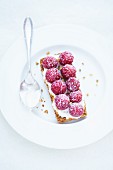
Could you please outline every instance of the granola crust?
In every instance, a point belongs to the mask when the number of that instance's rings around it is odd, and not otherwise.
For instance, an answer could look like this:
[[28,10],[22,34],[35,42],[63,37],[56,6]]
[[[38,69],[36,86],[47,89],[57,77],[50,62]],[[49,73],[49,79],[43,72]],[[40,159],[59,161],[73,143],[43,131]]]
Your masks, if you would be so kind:
[[[54,107],[53,109],[58,123],[64,123],[69,122],[74,120],[77,121],[81,119],[83,119],[87,116],[86,103],[84,105],[84,113],[79,117],[81,118],[71,118],[71,117],[67,119],[66,117],[61,117],[56,109]],[[40,59],[40,67],[42,74],[44,70],[42,63],[44,58]],[[53,95],[49,93],[51,100],[52,104],[54,101],[54,96]],[[46,84],[46,85],[49,92],[49,87],[47,83],[46,82],[46,80],[44,80],[45,85]]]

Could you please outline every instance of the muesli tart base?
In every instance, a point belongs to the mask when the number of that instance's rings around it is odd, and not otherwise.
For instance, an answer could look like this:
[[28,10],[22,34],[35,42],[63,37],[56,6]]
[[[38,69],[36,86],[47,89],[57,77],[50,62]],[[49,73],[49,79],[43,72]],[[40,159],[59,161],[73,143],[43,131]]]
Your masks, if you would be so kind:
[[[64,117],[59,114],[59,110],[55,107],[54,108],[55,98],[52,92],[50,92],[50,89],[49,84],[45,78],[44,71],[45,69],[42,64],[44,59],[43,57],[41,60],[40,58],[40,67],[44,82],[45,83],[48,90],[49,95],[51,100],[53,109],[58,123],[63,123],[70,122],[74,121],[73,122],[79,121],[85,118],[86,118],[87,115],[86,104],[84,101],[84,113],[79,117],[72,117],[70,114],[70,117],[66,118],[68,117]],[[57,68],[60,69],[60,68],[61,67]]]

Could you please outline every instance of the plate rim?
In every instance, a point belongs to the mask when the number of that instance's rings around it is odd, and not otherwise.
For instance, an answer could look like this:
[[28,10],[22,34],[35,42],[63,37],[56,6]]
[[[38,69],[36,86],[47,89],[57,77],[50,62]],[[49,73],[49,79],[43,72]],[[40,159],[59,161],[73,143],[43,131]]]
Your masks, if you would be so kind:
[[[15,45],[22,36],[16,40],[8,49],[6,53],[5,53],[0,61],[0,67],[1,65],[0,69],[2,69],[2,64],[3,66],[2,62],[3,64],[5,60],[5,56],[7,59],[7,54],[9,50],[10,50],[14,43]],[[2,113],[2,108],[0,104],[0,109],[3,116],[10,126],[20,135],[24,137],[26,140],[26,137],[25,137],[17,131],[16,131],[17,130],[13,127],[12,126],[8,121],[4,115],[3,111]],[[68,24],[53,24],[53,25],[44,26],[37,29],[41,29],[41,31],[43,27],[43,29],[50,28],[51,28],[51,26],[53,27],[57,25],[59,26],[60,25],[60,26],[63,25],[63,26]],[[76,147],[72,147],[67,148],[63,147],[65,148],[58,148],[56,147],[58,149],[69,149],[76,148]],[[112,128],[112,129],[105,134],[103,137],[111,131],[112,131],[113,127]],[[85,28],[86,30],[90,30],[91,32],[95,32],[89,29]],[[68,124],[65,126],[72,126],[72,124]],[[50,147],[50,146],[43,145],[44,146],[52,148],[53,148],[55,147]],[[58,124],[58,126],[63,126],[59,124]],[[99,140],[98,138],[99,141],[102,137],[101,136]],[[81,146],[79,146],[80,147],[85,146],[83,145]],[[102,36],[101,34],[97,33],[98,34]],[[36,143],[34,142],[30,140],[31,142]],[[70,24],[71,26],[74,24]],[[95,142],[90,142],[92,143],[96,142],[94,141]],[[40,143],[37,144],[41,145]],[[79,147],[77,145],[77,148]],[[78,27],[80,27],[79,25]],[[46,48],[45,46],[44,48]],[[87,145],[89,145],[88,143]]]

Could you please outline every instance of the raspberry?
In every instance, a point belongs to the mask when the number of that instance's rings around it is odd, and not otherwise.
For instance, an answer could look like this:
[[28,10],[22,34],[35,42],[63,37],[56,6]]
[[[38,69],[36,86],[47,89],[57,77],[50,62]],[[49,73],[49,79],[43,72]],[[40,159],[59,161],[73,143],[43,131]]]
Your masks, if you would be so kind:
[[64,78],[75,77],[76,75],[76,70],[74,66],[67,64],[66,65],[62,67],[61,72],[61,73]]
[[43,64],[42,62],[43,67],[48,69],[51,68],[59,66],[58,65],[58,61],[56,60],[57,59],[51,56],[47,56],[47,57],[43,59]]
[[81,101],[82,99],[82,94],[80,90],[73,92],[70,93],[69,98],[70,96],[70,101],[73,102],[77,102],[77,103]]
[[77,117],[79,117],[84,113],[84,109],[82,105],[80,104],[79,104],[74,103],[70,105],[69,108],[69,112],[72,116]]
[[60,110],[64,110],[68,108],[69,106],[69,97],[64,94],[61,94],[57,95],[55,99],[56,107]]
[[66,52],[61,53],[59,57],[60,58],[59,62],[61,62],[59,63],[63,65],[68,64],[72,64],[74,57],[70,52],[64,51]]
[[73,92],[79,90],[80,84],[80,83],[75,77],[71,77],[66,81],[67,89]]
[[52,83],[53,82],[56,80],[58,80],[62,77],[61,76],[58,70],[59,69],[54,68],[50,68],[52,69],[48,69],[46,72],[46,75],[45,75],[48,82]]
[[65,93],[67,88],[65,82],[64,82],[60,80],[57,80],[53,82],[51,86],[51,89],[54,94],[56,94],[56,95]]

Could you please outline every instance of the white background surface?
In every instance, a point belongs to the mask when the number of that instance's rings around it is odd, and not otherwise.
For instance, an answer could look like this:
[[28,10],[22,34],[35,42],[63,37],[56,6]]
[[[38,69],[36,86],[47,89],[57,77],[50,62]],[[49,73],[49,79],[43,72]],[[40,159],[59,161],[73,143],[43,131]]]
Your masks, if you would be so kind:
[[[24,18],[28,15],[32,17],[35,27],[39,27],[50,24],[59,23],[68,23],[79,24],[87,27],[99,32],[113,41],[113,0],[75,0],[31,0],[0,0],[0,60],[2,59],[3,55],[14,41],[23,33],[22,26]],[[75,170],[73,169],[82,170],[113,170],[113,132],[112,132],[104,138],[96,143],[82,148],[70,150],[54,150],[45,148],[34,144],[24,139],[15,132],[7,123],[0,112],[0,170],[49,170]]]

